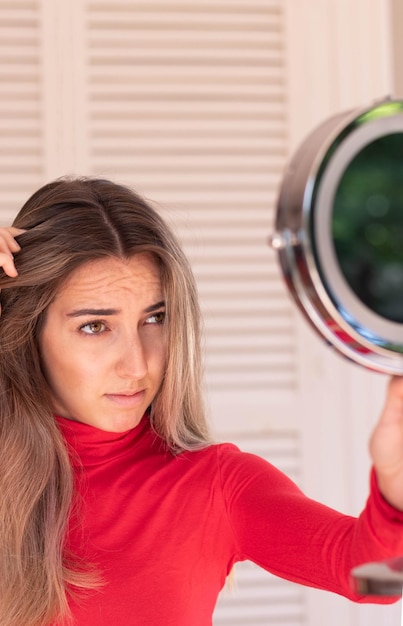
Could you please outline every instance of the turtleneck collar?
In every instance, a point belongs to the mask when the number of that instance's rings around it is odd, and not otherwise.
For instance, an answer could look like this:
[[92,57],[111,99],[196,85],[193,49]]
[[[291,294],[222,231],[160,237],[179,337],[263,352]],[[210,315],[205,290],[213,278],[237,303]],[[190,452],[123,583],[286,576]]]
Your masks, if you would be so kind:
[[55,416],[58,425],[72,453],[72,461],[75,466],[78,459],[74,460],[74,456],[78,455],[81,465],[86,466],[106,463],[131,451],[137,445],[144,435],[145,431],[149,429],[149,418],[146,413],[138,425],[132,429],[122,432],[108,432],[87,424],[59,416]]

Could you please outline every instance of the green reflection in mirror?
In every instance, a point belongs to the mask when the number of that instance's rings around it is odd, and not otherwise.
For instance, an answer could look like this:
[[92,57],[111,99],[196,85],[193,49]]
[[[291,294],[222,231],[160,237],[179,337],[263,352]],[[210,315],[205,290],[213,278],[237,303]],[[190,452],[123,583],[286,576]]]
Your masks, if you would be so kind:
[[397,322],[403,322],[403,133],[396,133],[383,136],[364,147],[350,163],[344,173],[335,194],[332,219],[332,231],[336,255],[342,272],[348,283],[359,299],[374,312],[387,319]]

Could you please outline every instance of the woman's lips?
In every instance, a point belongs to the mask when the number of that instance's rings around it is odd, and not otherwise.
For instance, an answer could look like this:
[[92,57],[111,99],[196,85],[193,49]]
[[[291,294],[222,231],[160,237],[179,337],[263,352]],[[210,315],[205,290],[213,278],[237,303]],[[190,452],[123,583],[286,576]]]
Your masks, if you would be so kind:
[[137,406],[143,402],[145,394],[145,390],[141,390],[136,392],[123,392],[117,393],[105,394],[106,398],[112,402],[122,407],[132,408]]

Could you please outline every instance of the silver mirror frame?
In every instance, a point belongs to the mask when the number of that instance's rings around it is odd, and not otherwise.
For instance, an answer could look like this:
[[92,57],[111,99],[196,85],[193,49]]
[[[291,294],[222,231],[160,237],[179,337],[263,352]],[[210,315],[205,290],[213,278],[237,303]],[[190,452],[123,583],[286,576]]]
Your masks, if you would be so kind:
[[275,232],[270,239],[270,244],[277,253],[281,270],[293,299],[307,320],[326,342],[352,361],[369,369],[388,374],[403,375],[403,324],[387,320],[364,305],[350,288],[338,264],[331,232],[331,218],[335,192],[342,176],[352,159],[367,145],[378,138],[393,133],[403,133],[403,101],[386,99],[368,108],[341,113],[325,121],[308,136],[293,157],[283,177],[277,207]]

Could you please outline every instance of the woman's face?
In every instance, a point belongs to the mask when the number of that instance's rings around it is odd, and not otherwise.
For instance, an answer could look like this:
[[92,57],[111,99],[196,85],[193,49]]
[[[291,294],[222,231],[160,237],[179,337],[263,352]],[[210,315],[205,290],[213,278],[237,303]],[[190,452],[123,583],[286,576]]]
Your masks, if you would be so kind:
[[162,382],[165,362],[164,327],[165,305],[163,301],[159,269],[151,255],[140,253],[127,261],[112,257],[87,263],[73,272],[48,309],[40,338],[40,349],[46,377],[50,386],[55,414],[88,424],[106,431],[123,432],[137,425],[154,398]]

